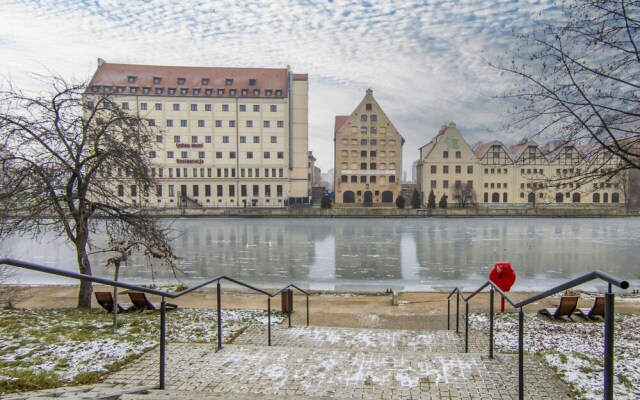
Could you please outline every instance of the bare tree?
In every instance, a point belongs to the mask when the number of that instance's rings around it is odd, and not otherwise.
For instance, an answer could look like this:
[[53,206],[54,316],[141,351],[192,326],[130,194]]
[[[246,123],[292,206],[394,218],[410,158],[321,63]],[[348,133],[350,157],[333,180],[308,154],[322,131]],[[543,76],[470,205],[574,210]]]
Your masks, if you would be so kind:
[[[516,85],[503,96],[516,104],[512,113],[515,119],[509,123],[509,128],[526,129],[528,135],[548,135],[558,138],[565,144],[571,143],[582,146],[583,159],[582,180],[604,179],[608,181],[621,171],[640,168],[640,98],[640,54],[638,50],[640,36],[640,3],[636,1],[614,0],[565,0],[560,3],[557,12],[549,14],[551,19],[538,25],[528,33],[515,32],[516,47],[510,51],[509,60],[488,63],[504,74],[516,78]],[[599,168],[602,162],[615,167]],[[564,147],[562,142],[554,148]]]
[[[168,239],[161,226],[151,230],[160,222],[144,213],[150,189],[155,189],[155,178],[149,172],[151,167],[148,155],[154,150],[155,142],[149,139],[157,133],[153,123],[128,110],[126,105],[116,103],[112,96],[86,92],[86,84],[70,82],[60,77],[38,77],[46,86],[45,90],[34,92],[21,91],[8,82],[0,94],[0,159],[3,181],[0,196],[3,217],[0,223],[0,234],[29,233],[38,236],[48,232],[67,238],[75,249],[77,265],[80,273],[91,275],[92,271],[88,255],[94,235],[110,231],[122,234],[121,241],[139,241],[159,246],[168,245]],[[78,298],[78,308],[91,307],[92,284],[81,280]]]
[[467,206],[475,204],[476,200],[476,194],[472,184],[466,183],[461,183],[455,185],[453,189],[453,197],[457,202],[459,208],[466,208]]

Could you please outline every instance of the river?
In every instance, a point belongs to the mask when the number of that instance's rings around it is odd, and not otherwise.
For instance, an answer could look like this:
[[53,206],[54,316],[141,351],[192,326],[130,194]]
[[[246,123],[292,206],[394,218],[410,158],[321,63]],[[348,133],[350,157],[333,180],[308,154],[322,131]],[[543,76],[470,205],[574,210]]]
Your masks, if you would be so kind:
[[[387,289],[436,291],[458,286],[474,289],[487,279],[490,268],[496,261],[510,261],[517,273],[514,291],[540,290],[590,271],[599,269],[631,281],[636,289],[640,275],[640,218],[390,218],[386,219],[366,218],[313,219],[293,218],[182,218],[172,221],[177,237],[173,242],[175,252],[181,257],[179,279],[188,285],[223,274],[266,288],[280,287],[292,282],[311,289],[343,291],[383,291]],[[60,238],[46,237],[38,242],[29,238],[12,237],[5,240],[3,251],[6,256],[75,271],[73,250]],[[163,284],[177,281],[170,272],[161,268],[150,269],[142,259],[138,258],[124,269],[121,280],[134,283]],[[75,282],[66,279],[22,270],[17,279],[24,284],[58,284]],[[95,275],[111,278],[112,271],[105,268],[107,255],[91,256]],[[592,285],[585,289],[602,290],[602,286]]]

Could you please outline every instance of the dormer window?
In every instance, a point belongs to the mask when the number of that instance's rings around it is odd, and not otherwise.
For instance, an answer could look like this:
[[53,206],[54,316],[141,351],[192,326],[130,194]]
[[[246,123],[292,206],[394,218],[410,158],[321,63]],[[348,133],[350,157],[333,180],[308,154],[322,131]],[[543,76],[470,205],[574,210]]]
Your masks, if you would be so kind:
[[143,92],[144,94],[148,94],[150,93],[150,89],[152,88],[148,87],[143,87]]
[[276,96],[282,96],[282,90],[278,89],[276,89]]
[[136,76],[128,76],[128,83],[135,83],[137,78]]
[[156,84],[160,84],[161,80],[161,77],[153,77],[153,83]]
[[181,88],[180,90],[180,94],[183,95],[187,95],[188,93],[188,89],[186,88]]
[[271,96],[272,94],[272,90],[270,89],[266,89],[265,91],[265,95],[267,96]]
[[251,86],[255,86],[256,84],[256,79],[249,79],[249,85]]
[[233,79],[227,78],[226,81],[225,80],[227,86],[229,86],[233,84]]
[[209,79],[207,78],[202,78],[201,82],[203,86],[207,86],[209,83]]
[[242,89],[241,92],[242,96],[247,96],[248,94],[248,89]]
[[259,96],[260,94],[260,90],[258,89],[254,89],[253,91],[253,95],[255,96]]
[[158,94],[159,95],[163,93],[163,88],[156,88],[155,90],[155,94]]
[[174,95],[176,90],[175,88],[169,88],[168,90],[168,94],[170,95]]
[[123,86],[117,86],[116,90],[118,94],[119,93],[124,93],[124,91],[125,87]]
[[224,89],[217,89],[217,95],[221,96],[224,95]]
[[134,94],[137,92],[138,88],[139,87],[132,87],[134,86],[130,87],[129,92],[129,93]]
[[206,89],[205,90],[205,95],[207,96],[211,96],[212,94],[212,89],[208,88]]
[[200,93],[200,89],[193,89],[193,94],[195,95],[199,95]]
[[230,96],[235,96],[236,94],[236,89],[230,89]]
[[184,85],[186,83],[186,79],[184,78],[178,78],[178,85]]
[[98,92],[99,90],[99,86],[92,86],[92,92]]
[[110,91],[111,87],[112,86],[103,86],[103,93],[104,91],[106,93]]

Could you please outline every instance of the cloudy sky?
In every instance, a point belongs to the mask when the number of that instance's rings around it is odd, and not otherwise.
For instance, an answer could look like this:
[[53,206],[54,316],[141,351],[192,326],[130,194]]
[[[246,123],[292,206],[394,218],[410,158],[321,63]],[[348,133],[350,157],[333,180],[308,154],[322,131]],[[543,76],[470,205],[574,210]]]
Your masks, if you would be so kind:
[[443,124],[454,121],[470,143],[497,139],[512,143],[520,139],[502,132],[506,106],[490,97],[511,83],[486,65],[486,60],[503,56],[511,41],[511,32],[529,29],[535,20],[551,14],[551,0],[493,1],[455,0],[396,1],[350,1],[163,0],[151,1],[129,0],[1,0],[0,5],[0,74],[22,85],[32,85],[26,73],[50,71],[78,79],[89,79],[96,69],[98,57],[114,63],[242,67],[291,67],[294,72],[308,73],[310,81],[309,142],[323,172],[333,167],[333,127],[335,115],[350,115],[370,87],[383,109],[406,140],[404,147],[404,170],[410,174],[412,162],[419,157],[418,148],[434,137]]

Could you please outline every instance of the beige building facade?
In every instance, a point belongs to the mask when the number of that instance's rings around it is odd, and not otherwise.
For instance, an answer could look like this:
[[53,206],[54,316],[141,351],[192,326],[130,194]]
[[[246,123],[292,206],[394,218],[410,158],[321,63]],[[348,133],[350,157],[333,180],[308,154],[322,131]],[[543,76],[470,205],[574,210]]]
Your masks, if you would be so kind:
[[477,144],[472,148],[463,137],[453,122],[446,126],[427,144],[420,148],[420,159],[417,165],[417,185],[426,206],[430,191],[434,192],[437,202],[446,194],[449,207],[463,207],[475,205],[491,206],[561,204],[620,204],[625,202],[624,180],[618,177],[607,179],[589,175],[595,170],[614,169],[617,162],[616,158],[607,157],[592,146],[575,144],[562,141],[552,141],[540,147],[534,140],[524,140],[516,145],[509,147],[498,141]]
[[372,90],[368,89],[363,99],[353,112],[347,116],[336,116],[334,134],[335,148],[335,172],[334,179],[335,201],[336,206],[384,206],[395,207],[394,201],[401,191],[402,151],[404,140],[373,96]]
[[279,207],[308,201],[309,192],[308,171],[308,75],[292,73],[288,68],[234,68],[190,67],[114,64],[99,60],[98,68],[89,85],[86,96],[89,102],[92,95],[108,95],[122,108],[137,114],[161,132],[154,139],[157,149],[149,154],[153,167],[150,173],[159,179],[159,185],[147,195],[127,187],[119,188],[118,194],[125,203],[147,202],[161,207]]

